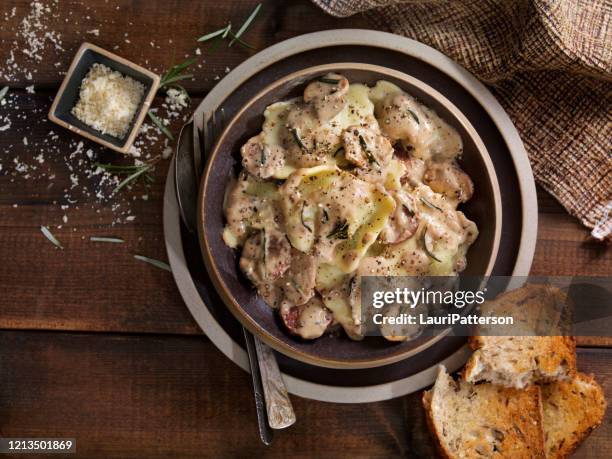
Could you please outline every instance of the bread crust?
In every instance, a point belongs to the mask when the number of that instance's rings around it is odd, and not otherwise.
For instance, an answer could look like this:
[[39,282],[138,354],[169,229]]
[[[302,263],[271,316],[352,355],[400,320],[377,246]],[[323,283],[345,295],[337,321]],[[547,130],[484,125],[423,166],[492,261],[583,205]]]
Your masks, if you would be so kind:
[[[542,419],[542,400],[539,386],[534,386],[521,390],[496,387],[490,384],[484,384],[473,386],[463,381],[459,381],[451,384],[459,384],[467,387],[474,388],[475,397],[481,397],[480,401],[490,409],[483,412],[473,412],[473,417],[468,420],[474,424],[473,428],[479,429],[481,425],[485,430],[496,431],[501,435],[498,439],[499,451],[495,451],[495,457],[518,459],[545,458]],[[434,390],[444,390],[438,387],[438,380],[435,387],[423,394],[422,401],[426,414],[427,424],[437,449],[441,457],[449,459],[455,459],[459,457],[450,450],[444,440],[444,432],[440,432],[436,420],[433,404]],[[464,449],[464,457],[479,459],[483,457],[477,450],[478,442],[465,441],[462,445]],[[438,378],[447,377],[446,372],[441,372]],[[466,398],[464,403],[469,404],[471,399]],[[470,450],[471,445],[474,449]]]
[[[569,457],[576,449],[602,422],[607,406],[603,390],[592,375],[578,373],[573,380],[556,382],[542,387],[544,414],[545,443],[548,459],[563,459]],[[563,425],[558,425],[559,421],[563,421]],[[558,438],[561,433],[562,439]]]

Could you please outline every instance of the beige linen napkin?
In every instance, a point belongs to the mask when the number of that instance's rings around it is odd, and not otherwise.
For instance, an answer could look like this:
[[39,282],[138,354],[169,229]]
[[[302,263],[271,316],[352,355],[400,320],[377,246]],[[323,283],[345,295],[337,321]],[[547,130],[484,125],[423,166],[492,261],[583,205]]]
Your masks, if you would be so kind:
[[592,231],[591,235],[600,240],[612,238],[612,0],[312,0],[323,9],[334,16],[348,16],[362,11],[374,27],[412,38],[432,46],[460,63],[489,86],[516,125],[529,155],[536,181],[559,200],[562,205]]

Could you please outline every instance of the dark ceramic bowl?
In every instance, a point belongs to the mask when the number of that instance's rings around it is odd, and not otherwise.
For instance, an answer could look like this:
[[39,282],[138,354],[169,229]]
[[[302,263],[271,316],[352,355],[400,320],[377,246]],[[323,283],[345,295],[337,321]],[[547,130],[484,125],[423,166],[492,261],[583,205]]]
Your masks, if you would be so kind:
[[288,356],[310,364],[332,368],[367,368],[391,364],[415,355],[433,345],[444,336],[424,337],[400,343],[392,343],[380,337],[367,337],[362,341],[353,341],[346,337],[327,335],[313,341],[300,340],[289,334],[280,323],[276,313],[257,294],[251,283],[243,276],[238,267],[239,253],[226,246],[221,238],[225,222],[223,212],[223,200],[228,179],[240,168],[240,147],[251,137],[261,131],[264,109],[272,103],[301,95],[306,84],[313,79],[329,72],[343,73],[350,81],[372,85],[379,80],[387,80],[397,85],[433,109],[460,133],[464,144],[464,153],[460,164],[473,179],[476,191],[473,197],[462,209],[478,226],[480,234],[468,253],[466,275],[490,275],[496,259],[501,233],[501,195],[492,162],[481,139],[465,116],[448,100],[438,92],[421,81],[403,73],[385,67],[359,63],[337,63],[308,68],[281,78],[254,96],[232,119],[220,137],[210,156],[201,182],[198,223],[201,250],[209,274],[219,294],[233,315],[250,331],[276,350]]
[[[89,139],[121,153],[127,154],[138,133],[139,129],[159,87],[160,79],[158,75],[119,56],[90,43],[85,42],[81,46],[75,56],[49,111],[49,120]],[[94,63],[102,64],[143,84],[145,91],[142,100],[127,132],[123,138],[118,138],[102,133],[81,121],[72,114],[72,108],[78,103],[81,83]]]

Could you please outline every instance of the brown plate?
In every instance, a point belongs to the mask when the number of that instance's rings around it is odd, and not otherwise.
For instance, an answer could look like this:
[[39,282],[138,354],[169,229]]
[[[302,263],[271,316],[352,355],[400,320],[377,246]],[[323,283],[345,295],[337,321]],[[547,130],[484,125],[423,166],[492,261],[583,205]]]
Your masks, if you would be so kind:
[[224,223],[223,210],[223,197],[229,177],[240,164],[239,152],[241,144],[260,131],[265,107],[272,103],[300,95],[306,83],[320,75],[333,71],[346,75],[350,81],[372,85],[377,81],[383,79],[393,82],[435,110],[461,133],[464,143],[463,167],[474,180],[476,192],[472,200],[462,208],[470,219],[476,222],[480,230],[480,236],[469,252],[466,274],[477,275],[491,275],[496,259],[501,235],[501,196],[494,168],[486,148],[477,132],[460,110],[438,91],[414,77],[385,67],[359,63],[334,63],[304,69],[276,80],[258,93],[239,109],[221,136],[209,159],[200,190],[199,221],[200,245],[209,274],[222,299],[234,316],[248,329],[279,352],[306,363],[333,368],[366,368],[391,364],[415,355],[436,343],[442,336],[433,338],[425,337],[402,343],[391,343],[381,338],[367,338],[357,343],[346,338],[328,335],[311,342],[301,341],[287,333],[273,310],[259,297],[251,284],[238,270],[238,253],[224,245],[221,234]]

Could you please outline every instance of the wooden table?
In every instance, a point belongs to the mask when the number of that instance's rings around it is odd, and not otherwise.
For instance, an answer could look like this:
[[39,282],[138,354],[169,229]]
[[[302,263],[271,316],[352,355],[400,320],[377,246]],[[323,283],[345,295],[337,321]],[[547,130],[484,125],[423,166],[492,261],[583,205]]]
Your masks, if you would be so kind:
[[[49,29],[61,33],[62,52],[46,46],[42,62],[34,63],[17,52],[17,64],[37,70],[29,81],[22,73],[9,83],[12,103],[0,108],[0,116],[10,115],[12,128],[0,133],[0,191],[0,435],[6,437],[76,437],[78,454],[83,457],[147,457],[309,456],[430,457],[433,450],[424,427],[419,394],[367,405],[338,405],[293,398],[298,420],[296,426],[277,434],[272,447],[264,448],[258,440],[249,376],[222,355],[202,334],[185,307],[169,273],[133,259],[135,253],[165,260],[162,226],[162,196],[168,161],[162,161],[155,170],[156,180],[145,201],[142,188],[124,192],[121,199],[129,201],[135,221],[111,227],[113,200],[101,203],[93,196],[77,195],[78,203],[62,209],[72,179],[63,157],[74,149],[75,136],[44,121],[46,112],[77,47],[86,39],[156,71],[166,69],[174,49],[180,58],[194,53],[198,36],[219,28],[231,19],[238,26],[258,2],[254,1],[180,1],[116,2],[99,1],[53,4],[46,19]],[[588,240],[586,231],[543,190],[538,191],[540,209],[537,250],[531,273],[545,275],[611,275],[612,255],[602,245]],[[268,0],[245,37],[259,50],[287,38],[311,31],[348,27],[369,27],[361,16],[341,20],[325,15],[305,0],[287,2]],[[199,56],[201,67],[194,67],[195,81],[184,82],[195,106],[221,75],[253,53],[235,46]],[[10,49],[29,46],[16,30],[31,8],[29,2],[13,0],[0,4],[0,69],[9,57]],[[595,373],[612,400],[612,352],[609,340],[581,340],[579,368]],[[58,150],[45,155],[46,178],[24,178],[24,172],[16,172],[13,157],[32,165],[51,129],[59,136],[50,140]],[[604,457],[612,447],[612,427],[610,415],[580,450],[581,457]],[[39,225],[49,225],[66,248],[60,252],[42,236]],[[110,234],[124,239],[126,244],[93,244],[88,236]],[[115,156],[87,143],[99,160],[112,160]],[[148,148],[156,154],[164,148],[161,140]],[[35,94],[26,93],[25,87],[35,84]],[[177,133],[180,119],[170,126]],[[80,186],[92,182],[79,177]]]

